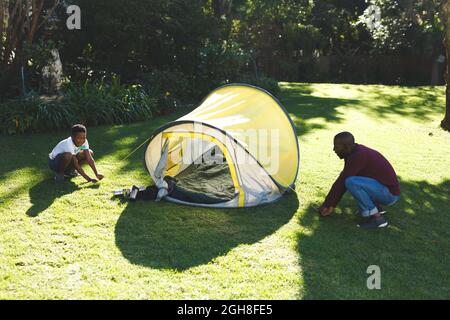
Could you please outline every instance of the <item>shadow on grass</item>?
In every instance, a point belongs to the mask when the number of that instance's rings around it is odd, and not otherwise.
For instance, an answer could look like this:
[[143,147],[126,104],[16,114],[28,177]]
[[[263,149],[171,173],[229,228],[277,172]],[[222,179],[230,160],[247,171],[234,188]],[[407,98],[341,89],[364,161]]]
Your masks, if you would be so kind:
[[69,194],[75,191],[79,188],[75,183],[69,180],[57,184],[52,178],[51,178],[40,181],[29,189],[29,194],[32,205],[27,211],[26,214],[31,217],[35,217],[39,215],[42,211],[46,210],[56,199],[67,194]]
[[[313,87],[318,84],[298,83],[290,83],[287,87],[282,89],[281,102],[286,108],[290,115],[295,117],[293,120],[297,128],[297,134],[300,136],[316,129],[324,129],[326,126],[323,121],[337,123],[343,122],[345,114],[336,109],[340,107],[350,107],[375,118],[386,118],[390,116],[396,115],[415,120],[431,120],[432,117],[442,113],[442,106],[437,99],[446,97],[443,89],[432,87],[413,87],[348,85],[335,85],[344,89],[358,91],[360,98],[350,99],[323,97],[314,96],[314,90],[321,90]],[[315,120],[321,120],[320,123],[315,123]]]
[[292,192],[287,194],[277,202],[269,205],[251,208],[235,209],[214,209],[183,206],[165,202],[142,202],[129,203],[117,222],[115,233],[116,237],[116,244],[123,254],[131,263],[153,268],[184,270],[207,263],[218,257],[226,254],[232,249],[241,244],[250,244],[267,237],[289,221],[297,210],[299,205],[297,195]]
[[308,84],[291,84],[289,89],[283,89],[281,97],[281,101],[283,105],[287,110],[291,117],[294,116],[293,121],[297,128],[297,135],[302,135],[316,129],[323,129],[326,125],[311,122],[315,119],[323,119],[329,122],[339,122],[343,121],[343,116],[336,110],[339,107],[360,102],[358,100],[350,99],[340,99],[324,97],[318,97],[311,95],[313,92],[312,86]]
[[82,188],[97,188],[99,187],[99,184],[90,184],[84,187],[83,184],[79,185],[70,180],[66,180],[57,184],[52,178],[41,181],[34,185],[29,191],[30,200],[33,205],[27,210],[26,214],[31,217],[35,217],[52,205],[53,202],[58,198],[71,193]]
[[[394,206],[387,208],[386,218],[390,224],[387,228],[376,230],[360,230],[355,226],[359,218],[351,213],[355,212],[356,204],[350,196],[346,195],[336,214],[328,218],[319,218],[313,205],[309,206],[299,219],[302,226],[311,229],[309,233],[298,233],[298,248],[304,283],[301,294],[306,299],[397,299],[401,298],[412,299],[450,299],[450,280],[448,270],[450,263],[450,227],[448,206],[450,202],[450,180],[446,180],[436,186],[425,181],[401,181],[402,197]],[[381,270],[381,290],[367,290],[366,281],[369,276],[366,272],[369,265],[378,265]]]
[[[375,100],[384,102],[384,105],[370,108],[366,108],[365,112],[378,118],[385,118],[392,115],[397,115],[414,120],[427,121],[431,120],[436,114],[442,114],[445,102],[445,93],[443,89],[440,97],[438,88],[428,87],[403,87],[398,89],[396,94],[386,94],[385,89],[376,87],[370,93],[375,96]],[[441,105],[437,99],[442,98],[442,103]]]

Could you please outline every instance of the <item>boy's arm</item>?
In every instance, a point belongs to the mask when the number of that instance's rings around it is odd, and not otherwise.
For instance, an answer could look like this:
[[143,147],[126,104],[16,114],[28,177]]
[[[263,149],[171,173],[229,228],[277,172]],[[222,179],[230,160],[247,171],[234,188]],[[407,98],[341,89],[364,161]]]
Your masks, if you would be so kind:
[[89,182],[96,182],[96,180],[89,177],[84,171],[80,165],[76,156],[73,156],[72,158],[72,162],[75,169]]
[[102,174],[98,173],[95,163],[95,161],[91,154],[90,150],[89,149],[83,151],[84,155],[85,155],[86,161],[89,165],[93,171],[96,176],[99,180],[103,179],[104,176]]

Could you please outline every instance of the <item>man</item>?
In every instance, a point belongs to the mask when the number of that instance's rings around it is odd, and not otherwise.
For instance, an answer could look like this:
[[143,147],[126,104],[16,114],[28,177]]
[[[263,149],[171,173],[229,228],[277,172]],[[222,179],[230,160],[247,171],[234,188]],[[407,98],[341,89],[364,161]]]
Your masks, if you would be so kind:
[[379,205],[384,205],[388,206],[397,202],[400,196],[400,189],[397,177],[393,168],[386,158],[378,152],[360,144],[356,144],[353,135],[348,132],[341,132],[334,137],[334,151],[340,159],[344,159],[345,165],[343,170],[332,186],[323,204],[319,209],[321,216],[329,216],[332,212],[346,191],[347,189],[356,200],[358,204],[360,214],[367,219],[357,225],[359,227],[369,229],[385,227],[389,224],[382,216],[384,212]]
[[[72,127],[71,136],[59,142],[53,149],[49,156],[49,166],[56,174],[54,178],[57,183],[64,180],[65,176],[69,177],[73,177],[80,174],[89,182],[96,182],[104,177],[102,174],[98,173],[92,154],[93,152],[89,148],[89,144],[87,140],[87,132],[86,127],[80,124],[77,124]],[[97,179],[90,178],[84,171],[81,166],[81,165],[85,163],[89,164]]]

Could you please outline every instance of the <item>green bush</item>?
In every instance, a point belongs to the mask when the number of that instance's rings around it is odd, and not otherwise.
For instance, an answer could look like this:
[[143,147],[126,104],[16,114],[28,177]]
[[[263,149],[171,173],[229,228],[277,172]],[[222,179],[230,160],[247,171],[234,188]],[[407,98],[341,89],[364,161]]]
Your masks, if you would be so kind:
[[281,90],[278,83],[275,79],[261,75],[257,78],[252,74],[246,73],[240,76],[239,76],[232,81],[224,82],[221,84],[231,83],[229,82],[247,84],[256,86],[260,88],[264,89],[269,92],[276,97],[278,97],[281,91]]
[[157,110],[157,100],[146,93],[140,85],[122,85],[119,80],[114,79],[110,82],[101,81],[97,82],[72,83],[65,86],[63,95],[55,98],[31,96],[8,101],[0,106],[0,129],[2,133],[7,134],[30,132],[39,132],[66,129],[74,123],[82,123],[88,126],[107,124],[120,124],[150,119]]
[[166,96],[170,95],[179,99],[185,100],[190,98],[191,90],[188,77],[184,74],[180,72],[176,71],[167,71],[156,70],[142,75],[141,80],[142,85],[144,90],[149,93],[155,96]]
[[118,79],[114,79],[110,82],[103,81],[92,82],[86,81],[82,83],[75,83],[67,85],[65,89],[64,100],[73,110],[78,121],[87,125],[112,124],[120,124],[143,120],[150,119],[156,110],[156,100],[147,95],[140,85],[122,85]]
[[152,96],[157,98],[157,108],[156,113],[159,115],[168,114],[173,112],[180,106],[180,100],[187,101],[192,101],[192,89],[189,84],[190,82],[187,76],[180,72],[176,71],[167,71],[155,70],[142,76],[141,79],[143,89]]
[[72,112],[66,105],[59,103],[57,99],[41,98],[37,96],[31,96],[8,101],[0,105],[0,129],[1,133],[6,134],[23,133],[33,131],[45,131],[62,129],[66,128],[75,120]]
[[196,67],[196,72],[193,84],[193,90],[192,95],[197,99],[204,97],[206,95],[212,90],[224,83],[234,82],[233,79],[239,78],[243,70],[248,67],[250,55],[245,51],[236,43],[232,42],[228,43],[225,42],[221,43],[207,42],[201,49],[199,53],[199,61]]
[[0,120],[1,132],[5,134],[19,133],[23,133],[26,128],[32,128],[36,120],[38,112],[38,106],[39,102],[38,99],[34,97],[30,99],[17,99],[8,101],[0,105]]

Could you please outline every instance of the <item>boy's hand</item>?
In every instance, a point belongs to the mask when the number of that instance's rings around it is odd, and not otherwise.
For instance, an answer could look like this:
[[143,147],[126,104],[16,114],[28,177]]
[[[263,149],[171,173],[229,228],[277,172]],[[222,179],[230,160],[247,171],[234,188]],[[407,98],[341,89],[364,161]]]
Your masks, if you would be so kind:
[[104,175],[100,173],[99,172],[96,176],[98,180],[102,180],[104,177]]

